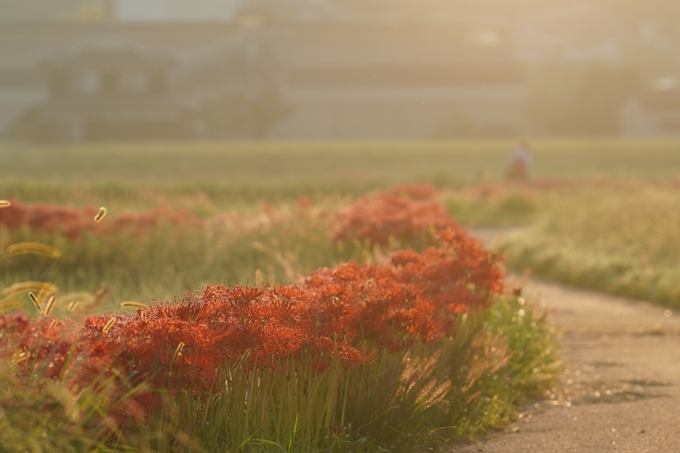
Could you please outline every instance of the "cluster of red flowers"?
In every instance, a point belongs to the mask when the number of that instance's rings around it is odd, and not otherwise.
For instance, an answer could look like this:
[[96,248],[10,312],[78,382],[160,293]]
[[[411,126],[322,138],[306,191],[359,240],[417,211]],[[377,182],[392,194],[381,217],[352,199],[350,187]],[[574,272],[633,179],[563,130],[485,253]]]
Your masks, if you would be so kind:
[[[442,215],[434,245],[421,252],[404,250],[393,253],[384,265],[347,263],[333,269],[319,269],[298,285],[247,287],[208,286],[202,294],[189,295],[183,302],[157,303],[132,315],[110,314],[89,317],[82,327],[52,319],[29,320],[23,313],[0,316],[0,360],[19,360],[28,372],[39,366],[49,378],[70,376],[71,383],[82,388],[113,368],[132,381],[149,381],[154,388],[183,388],[220,390],[225,368],[250,351],[250,365],[285,369],[285,358],[307,357],[321,369],[333,360],[341,360],[349,367],[370,361],[376,349],[402,350],[418,342],[430,344],[455,335],[456,316],[485,309],[492,295],[503,291],[503,272],[497,261],[479,242],[449,220],[444,224]],[[145,394],[130,402],[126,413],[142,413],[141,408],[153,404],[153,394]],[[383,196],[383,200],[402,197],[410,203],[418,201],[393,193]]]
[[[111,371],[120,356],[120,346],[112,342],[96,341],[84,341],[86,333],[85,329],[77,327],[70,321],[65,322],[52,318],[30,319],[22,311],[0,316],[0,362],[8,363],[16,362],[29,380],[32,373],[50,379],[65,381],[74,392],[82,392],[87,389],[94,391],[107,388],[115,396],[122,395],[142,379],[122,381],[118,373]],[[138,423],[147,415],[147,409],[158,400],[151,392],[138,392],[134,397],[121,399],[115,406],[108,408],[108,415],[114,423],[121,425],[131,418]]]
[[455,225],[442,205],[434,200],[437,191],[432,186],[425,184],[417,185],[403,185],[389,191],[382,192],[374,196],[361,198],[345,209],[337,213],[336,220],[338,225],[333,236],[335,240],[357,239],[361,241],[367,240],[375,244],[385,244],[392,238],[408,241],[432,228],[438,230]]
[[201,220],[185,210],[177,212],[167,208],[162,208],[151,211],[136,213],[121,213],[113,216],[105,222],[97,223],[92,220],[99,210],[92,207],[81,209],[48,205],[44,204],[26,205],[13,200],[11,206],[0,209],[0,226],[12,230],[18,230],[24,228],[62,235],[74,240],[78,238],[86,231],[98,234],[103,234],[126,229],[138,233],[143,233],[150,227],[166,222],[173,223],[191,223],[200,224]]
[[[31,359],[22,363],[41,364],[49,377],[72,375],[80,387],[113,366],[125,376],[133,374],[161,388],[220,388],[220,370],[250,350],[254,366],[276,367],[282,358],[303,355],[313,358],[321,368],[335,357],[350,365],[366,362],[377,346],[397,350],[419,342],[431,343],[455,333],[454,320],[457,315],[483,309],[488,303],[490,295],[502,291],[502,271],[480,244],[460,229],[451,229],[440,232],[440,246],[420,253],[406,250],[393,254],[389,263],[383,266],[348,263],[333,269],[322,269],[313,273],[300,285],[255,288],[211,286],[201,295],[189,296],[185,301],[173,304],[157,303],[147,310],[139,309],[135,315],[111,314],[89,317],[82,327],[44,319],[32,321],[20,313],[0,317],[0,330],[4,333],[0,347],[0,360],[23,354]],[[76,373],[68,373],[63,367],[76,368]],[[79,360],[66,360],[70,354]]]

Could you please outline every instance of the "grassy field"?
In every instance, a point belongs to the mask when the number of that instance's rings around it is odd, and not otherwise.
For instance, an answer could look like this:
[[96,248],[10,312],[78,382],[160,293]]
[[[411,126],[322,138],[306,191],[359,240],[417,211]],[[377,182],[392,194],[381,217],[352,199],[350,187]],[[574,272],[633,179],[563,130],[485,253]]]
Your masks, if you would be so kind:
[[[258,204],[291,201],[306,197],[316,200],[336,199],[341,202],[369,191],[407,182],[430,182],[441,188],[453,189],[502,180],[505,169],[505,156],[517,144],[513,139],[409,142],[289,142],[237,143],[217,142],[195,143],[142,143],[55,145],[0,144],[0,192],[4,198],[13,198],[29,203],[46,203],[77,206],[107,206],[114,211],[152,209],[162,205],[180,209],[188,209],[204,217],[227,210],[247,210]],[[536,139],[531,142],[534,161],[532,176],[538,179],[590,179],[604,177],[658,179],[680,178],[680,140],[566,139]],[[458,209],[452,205],[458,216],[467,219],[470,213],[464,205]]]
[[[527,267],[567,282],[592,287],[605,280],[590,268],[626,256],[647,257],[653,267],[666,276],[673,265],[655,262],[656,250],[638,250],[650,240],[644,224],[667,225],[668,221],[655,221],[654,207],[630,220],[609,212],[610,201],[619,206],[633,193],[637,202],[620,208],[622,212],[635,212],[650,199],[656,207],[661,199],[672,200],[672,190],[662,195],[593,185],[593,181],[669,181],[680,176],[680,140],[570,139],[535,139],[532,143],[535,164],[531,173],[535,180],[548,182],[526,189],[498,183],[503,177],[505,155],[516,141],[496,139],[394,143],[382,142],[225,143],[148,143],[28,145],[0,144],[0,198],[78,207],[106,206],[111,214],[155,209],[161,206],[188,211],[202,219],[238,214],[240,221],[222,219],[177,238],[177,233],[160,233],[135,242],[135,247],[118,248],[125,238],[97,238],[95,249],[89,239],[73,244],[52,238],[17,233],[0,241],[38,239],[66,249],[64,257],[56,263],[39,264],[29,270],[20,262],[8,266],[0,279],[5,285],[19,278],[55,278],[70,291],[80,289],[91,292],[103,285],[113,287],[114,300],[134,298],[171,298],[210,282],[233,284],[252,280],[252,271],[229,263],[250,263],[264,271],[268,279],[290,281],[292,275],[344,261],[348,254],[331,250],[325,238],[332,227],[330,218],[320,219],[311,233],[299,227],[297,201],[304,197],[313,201],[316,215],[335,210],[364,193],[403,182],[431,182],[444,190],[440,200],[458,221],[469,226],[532,224],[548,217],[554,219],[529,235],[541,251],[560,249],[570,256],[547,264],[544,258],[530,258],[527,240],[514,240],[505,246],[513,268]],[[669,296],[649,296],[649,292],[624,290],[620,284],[600,283],[597,288],[638,297],[667,300]],[[251,248],[248,243],[275,241],[278,259]],[[272,221],[263,213],[275,205],[278,213]],[[180,279],[166,270],[185,268]],[[654,233],[650,236],[671,242],[672,236]],[[230,228],[230,235],[219,234],[215,228]],[[589,186],[593,189],[588,193],[573,190]],[[602,251],[602,242],[617,244]],[[670,213],[675,207],[657,207]],[[149,262],[146,256],[163,256]],[[588,265],[565,264],[575,260]],[[624,228],[613,225],[620,220]]]
[[614,187],[585,187],[546,196],[542,203],[543,211],[533,226],[509,236],[498,246],[507,257],[509,266],[517,270],[531,269],[535,274],[574,285],[680,308],[680,269],[677,264],[680,253],[680,194],[676,185],[627,182]]
[[[444,185],[457,186],[478,183],[481,179],[496,180],[502,177],[506,155],[516,144],[515,140],[476,140],[405,142],[289,142],[237,143],[217,142],[195,143],[150,143],[92,144],[36,146],[17,144],[0,144],[0,180],[3,184],[32,183],[144,185],[174,187],[190,184],[275,191],[293,187],[308,191],[315,188],[327,190],[353,186],[390,185],[400,182],[429,180]],[[656,178],[680,177],[680,140],[570,139],[536,139],[531,142],[535,163],[532,174],[539,178],[587,178],[601,176]]]
[[[367,265],[384,263],[388,253],[412,247],[421,253],[431,232],[423,230],[419,240],[394,240],[379,246],[362,237],[333,242],[338,213],[363,195],[404,182],[430,182],[442,190],[431,200],[466,225],[533,225],[502,243],[511,268],[532,268],[543,275],[584,286],[673,304],[678,293],[675,267],[678,216],[680,204],[673,181],[680,176],[680,141],[651,141],[548,139],[534,141],[534,184],[503,184],[504,159],[514,140],[390,143],[252,143],[94,144],[35,146],[11,144],[0,145],[0,197],[31,205],[43,203],[77,208],[107,206],[104,226],[129,210],[147,220],[150,210],[168,207],[158,222],[112,230],[87,229],[70,236],[38,215],[31,227],[0,230],[0,284],[5,289],[24,281],[49,281],[60,288],[54,315],[81,324],[86,316],[114,309],[117,313],[88,319],[95,339],[119,328],[110,319],[124,319],[123,326],[145,321],[140,312],[123,314],[119,304],[130,300],[152,305],[160,314],[166,310],[155,302],[182,298],[187,290],[195,302],[207,284],[275,285],[296,282],[316,269],[333,268],[350,261]],[[49,372],[48,361],[27,361],[28,340],[18,349],[9,336],[0,336],[0,351],[9,357],[0,375],[0,428],[5,435],[0,451],[281,451],[318,452],[425,451],[506,424],[523,398],[549,385],[558,365],[550,329],[542,315],[515,294],[494,296],[488,309],[455,317],[455,333],[434,346],[418,342],[397,350],[376,349],[375,360],[347,370],[336,363],[319,375],[310,360],[286,374],[243,368],[244,360],[224,363],[232,369],[225,391],[212,396],[189,386],[179,391],[155,389],[165,396],[161,408],[143,423],[128,425],[124,435],[109,427],[108,412],[127,402],[108,385],[77,386],[62,377],[55,381],[16,379],[27,367],[31,376]],[[162,331],[163,353],[171,374],[183,353],[190,357],[196,346]],[[34,240],[60,249],[60,258],[8,253],[8,245]],[[307,394],[310,385],[328,392],[330,403],[304,403],[285,395]],[[422,376],[411,371],[410,357],[438,357]],[[129,398],[146,391],[124,376],[111,376],[112,381],[129,387]],[[277,395],[249,404],[248,395],[265,395],[269,387],[279,389]],[[23,308],[40,323],[43,319],[24,294]],[[187,221],[172,223],[167,212],[188,211]],[[301,406],[318,407],[324,416],[310,414]],[[111,292],[105,300],[94,295],[103,288]],[[372,226],[380,222],[369,217],[357,217]],[[56,325],[37,325],[48,332]],[[360,283],[371,289],[372,278]],[[477,283],[462,286],[474,292]]]
[[[655,263],[656,250],[639,250],[651,236],[644,228],[654,211],[625,220],[606,209],[610,201],[622,204],[632,192],[637,202],[619,209],[629,213],[647,204],[646,197],[658,204],[660,195],[595,186],[589,194],[573,190],[603,180],[669,181],[680,176],[680,140],[563,139],[533,139],[533,179],[549,183],[526,189],[496,183],[503,177],[505,154],[516,144],[512,139],[391,143],[387,142],[293,143],[149,143],[29,145],[0,144],[0,198],[78,207],[106,206],[111,214],[164,207],[188,211],[202,219],[238,214],[240,220],[220,220],[178,238],[176,233],[160,233],[135,242],[135,247],[118,248],[125,238],[97,238],[96,253],[89,239],[72,244],[54,238],[30,236],[68,250],[57,264],[39,264],[29,270],[20,262],[8,266],[0,279],[5,285],[19,278],[57,278],[69,290],[95,291],[101,284],[114,287],[114,298],[169,298],[211,282],[233,284],[254,278],[252,272],[229,263],[252,263],[272,279],[289,282],[292,274],[303,274],[317,267],[339,263],[348,255],[331,250],[326,240],[331,219],[319,219],[311,233],[299,227],[297,201],[304,197],[314,202],[316,215],[336,210],[361,194],[402,182],[427,181],[443,189],[441,201],[458,221],[469,226],[530,224],[548,216],[554,220],[531,235],[541,250],[571,250],[571,259],[561,258],[551,265],[529,257],[525,239],[506,246],[512,267],[532,267],[546,275],[573,283],[594,286],[570,261],[595,262],[602,266],[601,256],[619,262],[622,256],[649,256],[653,267],[669,272],[670,263]],[[248,243],[275,241],[278,260],[250,247]],[[643,297],[640,291],[621,290],[619,285],[599,284],[599,289]],[[2,242],[31,239],[27,234],[16,233]],[[273,222],[263,213],[275,205],[278,211]],[[180,279],[165,270],[185,268]],[[215,228],[230,228],[230,235],[219,234]],[[672,240],[672,236],[654,233],[652,237]],[[602,241],[617,244],[601,251]],[[625,228],[615,228],[616,221],[624,222]],[[660,198],[673,199],[671,190]],[[607,213],[613,220],[609,223],[601,217]],[[163,256],[149,262],[146,256]],[[624,230],[628,236],[616,243]],[[598,275],[592,281],[603,281]]]
[[239,216],[214,216],[199,225],[192,224],[180,225],[164,224],[153,227],[142,233],[126,230],[99,235],[85,233],[75,241],[51,233],[22,230],[12,233],[0,231],[0,243],[16,243],[26,241],[36,241],[53,246],[62,251],[62,256],[57,260],[38,256],[0,257],[2,269],[0,283],[7,286],[18,281],[51,281],[68,293],[83,291],[93,293],[103,286],[112,290],[109,303],[100,307],[99,312],[126,300],[171,300],[176,297],[182,297],[186,291],[200,291],[208,284],[255,284],[256,269],[261,270],[264,281],[270,283],[287,283],[318,268],[327,266],[331,267],[348,260],[358,253],[354,245],[339,249],[329,240],[332,227],[329,216],[322,216],[320,208],[304,213],[294,205],[284,205],[269,215],[262,212],[256,214]]

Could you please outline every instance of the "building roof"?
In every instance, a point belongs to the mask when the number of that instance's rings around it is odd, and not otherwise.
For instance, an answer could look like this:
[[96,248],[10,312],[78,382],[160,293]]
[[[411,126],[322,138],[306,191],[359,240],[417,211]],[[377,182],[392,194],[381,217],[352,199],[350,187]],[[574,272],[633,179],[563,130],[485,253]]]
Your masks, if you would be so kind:
[[107,70],[123,71],[144,68],[157,68],[166,69],[176,64],[175,60],[163,52],[141,44],[122,35],[114,33],[105,33],[95,35],[72,45],[60,52],[53,54],[41,63],[49,69],[68,68],[73,70],[97,68]]

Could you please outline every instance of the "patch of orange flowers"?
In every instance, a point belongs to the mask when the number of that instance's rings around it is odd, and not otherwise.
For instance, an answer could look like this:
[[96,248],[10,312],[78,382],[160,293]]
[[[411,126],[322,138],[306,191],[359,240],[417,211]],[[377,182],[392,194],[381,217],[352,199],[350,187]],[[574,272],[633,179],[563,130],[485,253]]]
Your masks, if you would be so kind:
[[[299,284],[283,286],[234,287],[208,286],[202,294],[188,295],[182,302],[157,303],[132,315],[115,313],[89,317],[82,326],[49,318],[29,319],[22,312],[0,316],[0,360],[17,360],[27,373],[39,367],[48,378],[66,377],[81,388],[115,368],[118,375],[134,381],[149,381],[154,388],[176,389],[185,388],[219,391],[229,366],[249,351],[250,366],[280,369],[285,360],[302,356],[313,359],[319,370],[338,359],[350,368],[370,361],[379,347],[394,351],[404,350],[417,342],[433,344],[445,338],[455,338],[456,317],[487,308],[492,295],[503,292],[503,271],[497,260],[476,240],[449,219],[444,223],[443,213],[433,207],[428,220],[442,220],[432,246],[421,252],[403,250],[393,253],[384,265],[348,263],[315,271]],[[154,397],[149,392],[128,403],[123,412],[143,415],[142,407],[153,407]],[[415,204],[419,201],[389,193],[376,202],[391,206],[380,214],[387,224],[398,225],[403,221],[387,218],[396,196]]]
[[440,229],[454,226],[455,224],[442,205],[435,200],[437,190],[426,183],[417,185],[403,185],[376,195],[361,198],[345,209],[338,212],[336,216],[337,227],[333,234],[334,239],[338,241],[350,239],[357,239],[361,241],[368,241],[375,244],[386,244],[391,237],[404,241],[409,241],[431,229]]
[[201,220],[187,211],[174,211],[168,208],[161,208],[151,211],[135,213],[121,213],[111,217],[105,222],[97,223],[93,222],[93,218],[98,212],[98,208],[90,207],[81,209],[43,204],[26,205],[13,199],[10,206],[0,210],[0,226],[10,230],[18,230],[24,228],[49,233],[54,233],[65,236],[72,240],[77,240],[84,232],[91,232],[97,234],[104,234],[122,230],[128,230],[135,233],[142,234],[150,227],[163,223],[189,223],[200,224]]

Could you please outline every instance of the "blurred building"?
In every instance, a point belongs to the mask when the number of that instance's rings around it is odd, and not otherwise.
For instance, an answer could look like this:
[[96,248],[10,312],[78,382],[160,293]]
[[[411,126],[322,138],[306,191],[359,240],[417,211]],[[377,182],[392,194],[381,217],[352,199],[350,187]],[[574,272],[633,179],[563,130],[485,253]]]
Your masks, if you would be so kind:
[[14,126],[17,136],[43,141],[115,140],[120,139],[181,139],[199,136],[201,131],[196,129],[196,113],[191,104],[173,95],[168,88],[169,71],[174,64],[172,60],[144,49],[128,45],[116,46],[102,45],[83,49],[73,48],[69,53],[53,57],[42,64],[49,91],[48,100],[24,113]]
[[271,136],[286,138],[308,137],[317,138],[407,138],[430,137],[440,134],[485,131],[525,131],[530,128],[525,111],[527,92],[525,72],[514,54],[506,21],[494,19],[477,21],[462,19],[427,25],[402,19],[395,21],[350,20],[325,7],[312,16],[314,20],[301,20],[294,24],[269,16],[266,21],[270,38],[280,61],[282,81],[280,89],[284,101],[293,106],[291,113],[272,127]]
[[[632,89],[628,83],[612,84],[619,72],[589,68],[593,65],[616,66],[627,62],[632,54],[637,60],[643,81],[680,73],[674,38],[655,21],[632,33],[630,24],[600,5],[555,1],[553,6],[521,10],[487,0],[397,2],[385,0],[62,0],[0,0],[0,134],[17,138],[51,137],[55,139],[142,138],[141,130],[150,134],[149,138],[301,138],[332,139],[448,137],[466,135],[504,135],[572,131],[541,120],[545,117],[556,118],[555,123],[569,126],[580,113],[568,104],[596,98],[612,104],[593,116],[610,115],[603,132],[643,130],[630,126],[663,117],[643,90]],[[152,103],[180,121],[182,126],[147,127],[144,122],[155,115],[141,112]],[[130,124],[104,127],[108,132],[90,133],[93,114],[112,119],[115,108],[125,112]],[[142,86],[162,72],[164,90],[136,91],[131,86]],[[60,73],[71,73],[71,94],[54,92]],[[75,117],[78,110],[81,119],[37,127],[37,118]],[[543,68],[550,61],[568,62],[571,73],[559,66],[551,73]],[[88,83],[100,90],[85,95],[73,87]],[[601,94],[616,85],[615,94]],[[658,133],[676,133],[665,126]],[[109,81],[115,71],[118,82]]]
[[12,24],[68,22],[97,22],[115,20],[115,14],[116,0],[60,0],[56,1],[46,0],[0,0],[0,24]]

